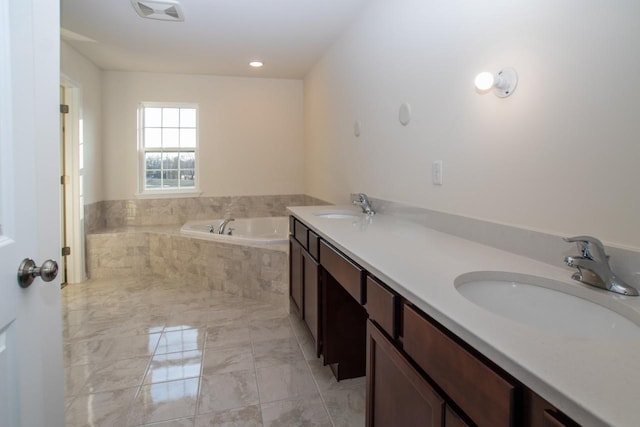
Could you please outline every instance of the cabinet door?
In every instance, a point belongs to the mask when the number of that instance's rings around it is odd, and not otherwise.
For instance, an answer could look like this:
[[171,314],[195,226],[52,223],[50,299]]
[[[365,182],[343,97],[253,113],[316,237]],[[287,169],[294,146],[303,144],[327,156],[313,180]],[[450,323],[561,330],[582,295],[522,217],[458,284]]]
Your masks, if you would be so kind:
[[470,427],[470,425],[465,422],[448,404],[445,411],[445,418],[444,427]]
[[367,382],[366,423],[367,427],[395,427],[399,426],[408,427],[418,426],[425,427],[439,427],[443,425],[443,417],[445,406],[444,400],[435,392],[427,382],[407,361],[404,357],[372,322],[367,321]]
[[290,296],[300,316],[303,317],[303,269],[302,246],[292,237],[290,237]]
[[315,345],[316,355],[319,356],[320,352],[320,339],[321,335],[320,328],[321,323],[320,316],[320,296],[319,265],[308,252],[303,251],[302,253],[304,260],[303,276],[304,298],[304,320],[308,327],[313,337]]

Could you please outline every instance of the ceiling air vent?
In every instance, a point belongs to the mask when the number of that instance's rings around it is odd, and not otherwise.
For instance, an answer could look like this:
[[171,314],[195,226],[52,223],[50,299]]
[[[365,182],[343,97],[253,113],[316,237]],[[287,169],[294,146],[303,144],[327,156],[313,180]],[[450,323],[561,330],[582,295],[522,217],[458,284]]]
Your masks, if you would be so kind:
[[138,15],[144,18],[171,21],[184,21],[184,16],[178,2],[173,0],[131,0],[131,2]]

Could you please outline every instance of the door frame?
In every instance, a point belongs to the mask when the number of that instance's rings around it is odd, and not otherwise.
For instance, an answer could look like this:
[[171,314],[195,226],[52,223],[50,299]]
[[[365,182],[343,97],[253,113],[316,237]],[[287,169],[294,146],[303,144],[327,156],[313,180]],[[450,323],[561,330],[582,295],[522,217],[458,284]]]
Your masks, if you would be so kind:
[[69,112],[66,116],[65,125],[65,154],[66,172],[69,177],[68,192],[66,200],[66,221],[67,243],[71,249],[71,253],[67,258],[67,283],[79,283],[86,280],[85,261],[84,203],[83,190],[83,172],[80,167],[82,154],[80,147],[83,142],[81,125],[82,117],[82,96],[81,85],[62,73],[60,85],[64,87],[65,93],[65,101],[69,108]]

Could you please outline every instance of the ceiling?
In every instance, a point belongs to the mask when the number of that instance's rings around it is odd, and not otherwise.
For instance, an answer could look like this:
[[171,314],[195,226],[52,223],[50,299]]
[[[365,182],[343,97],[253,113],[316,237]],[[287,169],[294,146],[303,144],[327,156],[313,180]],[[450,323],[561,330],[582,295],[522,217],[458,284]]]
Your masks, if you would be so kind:
[[[178,0],[184,16],[184,22],[173,22],[140,18],[129,0],[61,0],[61,16],[62,38],[74,48],[105,70],[141,71],[301,79],[363,9],[370,0]],[[247,65],[252,60],[264,61],[264,67],[255,70]]]

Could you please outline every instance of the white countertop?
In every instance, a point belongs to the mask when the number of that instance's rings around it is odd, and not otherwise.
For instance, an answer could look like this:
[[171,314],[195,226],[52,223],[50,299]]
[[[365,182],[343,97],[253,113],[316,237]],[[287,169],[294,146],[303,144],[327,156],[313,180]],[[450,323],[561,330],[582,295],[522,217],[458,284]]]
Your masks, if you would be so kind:
[[[640,357],[640,332],[638,340],[610,339],[592,339],[568,337],[554,331],[534,328],[496,315],[470,302],[455,289],[454,280],[461,274],[477,271],[498,271],[532,275],[559,281],[574,293],[589,292],[590,299],[605,305],[610,301],[622,304],[640,320],[640,297],[626,297],[580,284],[570,278],[572,270],[557,267],[434,230],[421,225],[384,214],[354,219],[325,219],[312,214],[327,207],[289,207],[290,212],[322,237],[446,327],[527,386],[584,426],[610,425],[615,426],[640,426],[640,372],[636,358]],[[331,209],[354,210],[350,207],[332,207]]]

